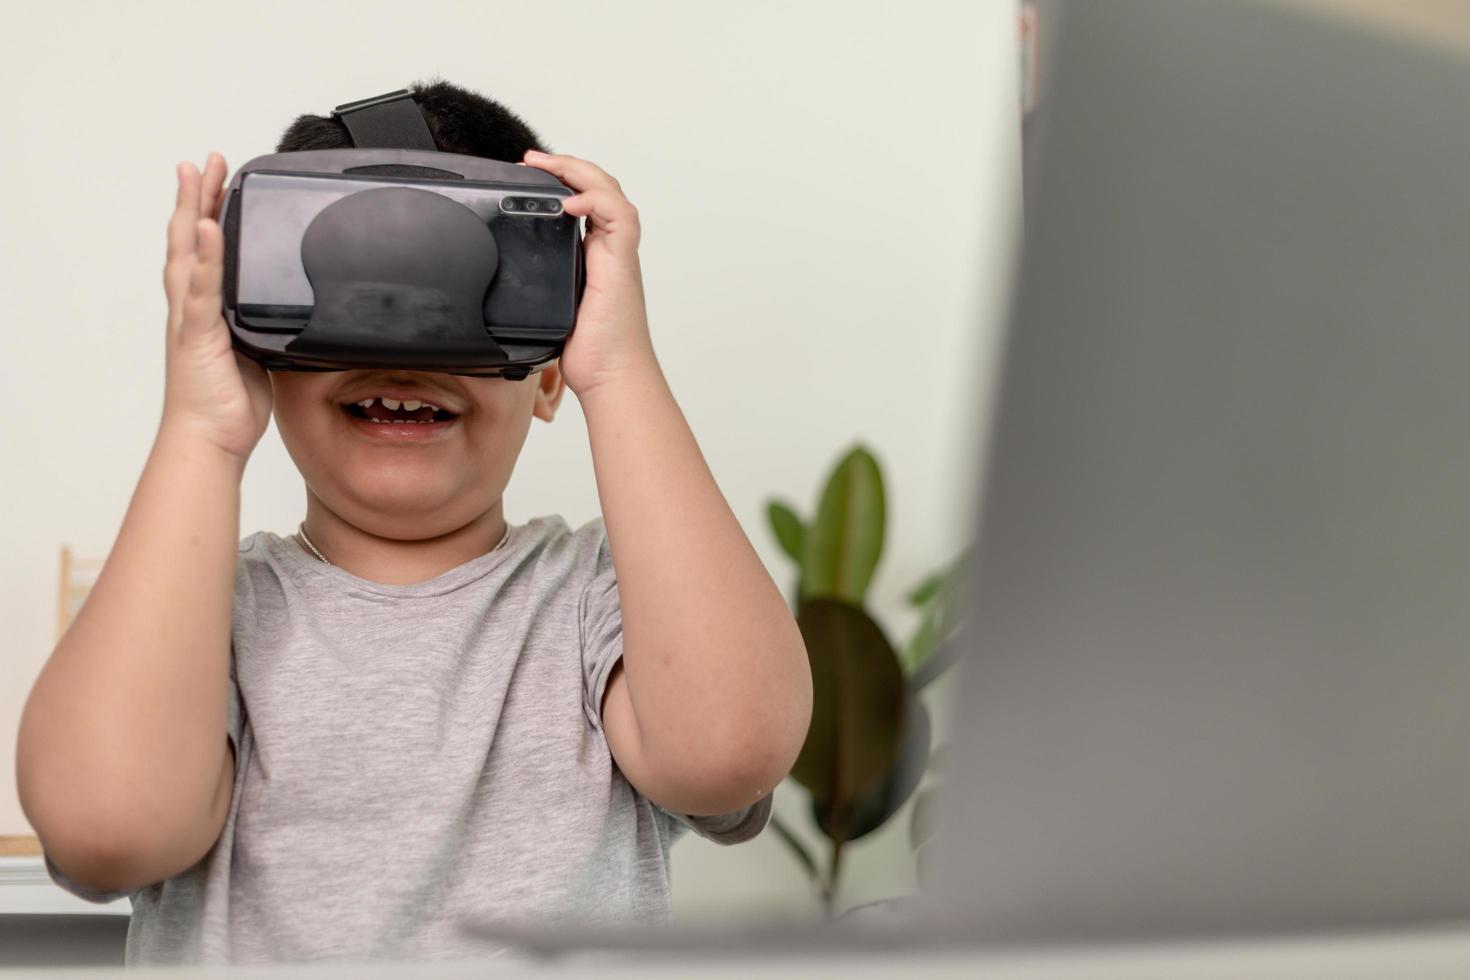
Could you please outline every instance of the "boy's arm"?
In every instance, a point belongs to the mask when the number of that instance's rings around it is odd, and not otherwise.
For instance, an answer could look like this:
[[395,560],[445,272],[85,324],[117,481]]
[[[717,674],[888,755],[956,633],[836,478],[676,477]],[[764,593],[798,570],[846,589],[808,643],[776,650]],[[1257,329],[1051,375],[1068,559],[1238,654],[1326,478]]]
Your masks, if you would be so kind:
[[647,375],[600,388],[582,399],[622,611],[623,657],[608,681],[603,708],[604,730],[618,766],[638,790],[665,808],[692,815],[720,814],[752,804],[790,772],[810,723],[812,683],[805,647],[785,601],[722,496],[657,365]]
[[230,800],[235,765],[225,736],[230,614],[240,490],[239,465],[182,434],[160,431],[114,546],[82,609],[42,670],[27,701],[19,734],[17,768],[21,802],[53,865],[71,880],[105,892],[126,890],[169,877],[196,863],[218,837]]
[[812,680],[804,643],[786,603],[720,492],[655,359],[648,333],[637,253],[639,217],[613,178],[583,159],[532,153],[525,162],[551,171],[579,193],[563,202],[567,214],[588,217],[586,289],[574,331],[563,354],[560,368],[584,409],[605,526],[616,572],[622,615],[623,656],[605,688],[603,728],[618,767],[641,793],[667,809],[695,816],[723,813],[751,805],[787,775],[805,739],[811,716]]
[[269,416],[269,381],[257,366],[237,364],[220,311],[222,236],[214,217],[226,163],[214,154],[202,176],[190,163],[179,167],[179,196],[170,226],[164,283],[169,302],[164,413],[156,439],[110,555],[82,608],[41,672],[26,703],[18,738],[17,773],[21,804],[54,868],[78,884],[102,892],[125,891],[175,875],[198,861],[216,841],[230,804],[235,762],[226,737],[230,626],[243,467]]

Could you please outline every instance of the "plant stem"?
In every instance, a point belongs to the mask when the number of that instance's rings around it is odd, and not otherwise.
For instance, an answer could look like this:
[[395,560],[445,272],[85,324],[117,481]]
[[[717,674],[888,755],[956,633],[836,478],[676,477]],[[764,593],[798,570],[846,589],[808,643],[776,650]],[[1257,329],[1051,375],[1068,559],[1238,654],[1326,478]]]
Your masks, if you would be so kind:
[[[847,789],[848,771],[848,755],[847,732],[845,726],[839,724],[834,747],[830,803],[824,830],[833,843],[828,873],[822,894],[825,918],[831,921],[836,894],[842,849],[846,838],[849,802]],[[845,671],[838,670],[833,688],[833,708],[835,717],[843,720],[848,699],[849,679]]]
[[847,801],[839,795],[828,815],[828,824],[827,831],[833,842],[829,871],[823,893],[824,910],[827,920],[831,919],[836,896],[842,857],[847,831]]
[[814,859],[793,833],[776,815],[772,814],[770,818],[770,824],[772,828],[794,853],[809,877],[820,884],[820,875]]
[[838,880],[841,859],[845,841],[840,839],[834,842],[832,850],[830,878],[832,885],[827,897],[826,908],[827,918],[831,920],[833,906],[835,902],[836,884]]

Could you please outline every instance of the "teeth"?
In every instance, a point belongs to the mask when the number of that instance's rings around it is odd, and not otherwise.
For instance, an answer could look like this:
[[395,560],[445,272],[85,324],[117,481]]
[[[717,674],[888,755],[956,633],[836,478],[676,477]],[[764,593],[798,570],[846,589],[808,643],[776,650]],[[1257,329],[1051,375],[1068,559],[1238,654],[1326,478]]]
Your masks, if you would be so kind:
[[[413,412],[425,407],[432,412],[444,411],[441,407],[429,402],[416,399],[399,400],[387,397],[373,397],[356,401],[356,405],[366,410],[372,407],[375,402],[381,403],[383,407],[392,410],[402,410]],[[376,419],[370,419],[375,422],[391,422],[416,423],[420,420],[413,419],[396,419],[392,420]]]

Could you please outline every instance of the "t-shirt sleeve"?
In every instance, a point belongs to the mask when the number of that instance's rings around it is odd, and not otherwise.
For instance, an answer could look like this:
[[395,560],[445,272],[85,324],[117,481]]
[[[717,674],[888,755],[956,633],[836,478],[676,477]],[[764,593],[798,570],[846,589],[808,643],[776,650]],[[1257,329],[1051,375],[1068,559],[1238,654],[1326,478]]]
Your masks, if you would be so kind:
[[679,823],[692,829],[701,836],[720,844],[733,844],[745,842],[755,837],[765,828],[771,817],[774,789],[749,806],[723,814],[703,816],[696,816],[678,813],[661,807],[657,808]]
[[599,520],[583,531],[597,531],[599,537],[592,575],[581,591],[579,605],[580,639],[584,681],[584,712],[595,731],[602,732],[601,704],[611,672],[622,655],[622,625],[618,588],[608,543]]
[[[600,538],[592,577],[582,590],[579,605],[581,648],[584,677],[584,710],[592,727],[602,733],[601,706],[611,672],[623,654],[621,609],[612,558],[602,521],[598,519],[588,527],[597,531]],[[676,823],[716,843],[733,844],[747,841],[761,832],[770,820],[773,791],[746,807],[722,814],[694,816],[673,812],[655,804],[655,808]]]
[[228,691],[226,732],[238,762],[245,721],[245,711],[237,676],[237,660],[240,644],[247,642],[256,625],[257,617],[255,589],[245,555],[258,546],[261,535],[255,533],[240,542],[236,565],[234,586],[232,598],[230,659],[227,683]]
[[227,710],[227,724],[226,733],[238,764],[240,747],[243,731],[243,709],[237,681],[234,655],[232,648],[229,674],[227,680],[228,693]]

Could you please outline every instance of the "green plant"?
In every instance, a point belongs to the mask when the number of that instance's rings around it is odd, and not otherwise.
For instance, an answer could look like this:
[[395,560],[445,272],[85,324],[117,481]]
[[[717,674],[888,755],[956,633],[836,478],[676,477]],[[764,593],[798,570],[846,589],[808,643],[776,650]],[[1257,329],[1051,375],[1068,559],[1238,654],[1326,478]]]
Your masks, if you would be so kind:
[[831,917],[845,844],[881,828],[915,792],[930,760],[932,734],[929,713],[917,694],[954,661],[954,647],[945,645],[955,629],[953,587],[962,558],[924,578],[907,596],[920,613],[920,623],[900,654],[865,608],[866,594],[882,554],[886,522],[884,481],[876,458],[862,446],[855,446],[837,462],[822,490],[814,516],[805,522],[789,504],[775,499],[767,503],[768,520],[779,545],[797,566],[798,577],[792,602],[810,660],[814,689],[813,717],[808,736],[790,776],[811,792],[813,821],[832,845],[825,871],[789,827],[773,816],[772,826],[815,883],[826,914]]

